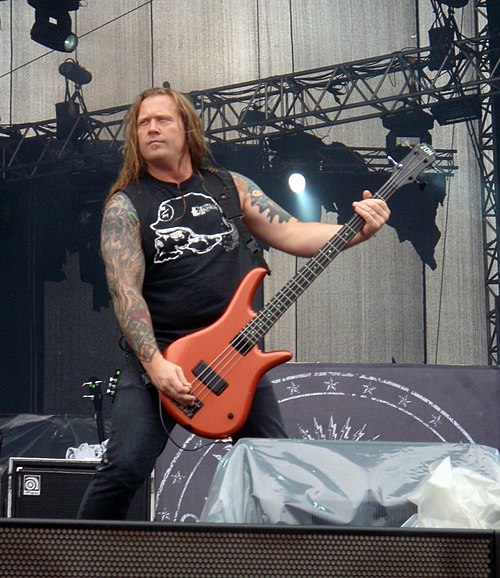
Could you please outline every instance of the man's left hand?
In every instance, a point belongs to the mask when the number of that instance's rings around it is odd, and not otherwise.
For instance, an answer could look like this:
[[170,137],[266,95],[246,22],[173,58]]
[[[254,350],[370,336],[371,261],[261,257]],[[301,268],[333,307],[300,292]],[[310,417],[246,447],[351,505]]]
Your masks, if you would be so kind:
[[375,235],[383,226],[388,220],[390,216],[390,211],[385,201],[381,199],[374,199],[370,191],[366,190],[363,193],[363,200],[354,202],[353,205],[354,210],[358,215],[364,219],[365,223],[359,234],[361,237],[359,241],[365,240]]

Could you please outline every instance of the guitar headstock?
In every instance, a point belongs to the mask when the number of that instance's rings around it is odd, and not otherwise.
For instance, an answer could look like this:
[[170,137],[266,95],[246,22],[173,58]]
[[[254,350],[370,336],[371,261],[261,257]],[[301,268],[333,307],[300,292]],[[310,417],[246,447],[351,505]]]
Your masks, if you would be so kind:
[[86,395],[83,397],[90,397],[102,395],[102,381],[97,378],[98,377],[92,376],[89,379],[83,383],[82,386],[87,388],[90,395]]
[[409,183],[416,182],[418,177],[423,170],[432,165],[436,158],[436,154],[431,146],[425,143],[421,143],[413,147],[413,148],[399,163],[395,163],[392,175],[390,179],[394,183],[397,188]]

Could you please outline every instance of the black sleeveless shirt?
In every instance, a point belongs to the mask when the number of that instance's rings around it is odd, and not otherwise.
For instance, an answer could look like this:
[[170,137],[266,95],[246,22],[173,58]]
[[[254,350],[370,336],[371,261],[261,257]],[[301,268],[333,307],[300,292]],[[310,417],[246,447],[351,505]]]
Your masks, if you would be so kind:
[[154,332],[160,347],[165,347],[177,338],[205,327],[215,321],[223,314],[243,276],[252,266],[248,251],[242,245],[236,227],[226,219],[220,206],[208,190],[210,180],[195,174],[179,185],[160,181],[146,173],[139,182],[128,185],[124,191],[134,205],[140,219],[142,245],[146,262],[143,294],[152,317]]

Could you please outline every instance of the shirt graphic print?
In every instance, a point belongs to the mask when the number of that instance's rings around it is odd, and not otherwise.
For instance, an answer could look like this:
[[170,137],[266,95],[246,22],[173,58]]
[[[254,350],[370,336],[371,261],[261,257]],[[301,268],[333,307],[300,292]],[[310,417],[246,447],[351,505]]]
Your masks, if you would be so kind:
[[157,220],[149,226],[156,233],[154,263],[162,263],[177,260],[190,254],[202,254],[207,253],[220,246],[227,251],[233,250],[238,245],[238,234],[235,226],[226,219],[221,208],[211,196],[198,192],[190,192],[162,202],[159,206]]

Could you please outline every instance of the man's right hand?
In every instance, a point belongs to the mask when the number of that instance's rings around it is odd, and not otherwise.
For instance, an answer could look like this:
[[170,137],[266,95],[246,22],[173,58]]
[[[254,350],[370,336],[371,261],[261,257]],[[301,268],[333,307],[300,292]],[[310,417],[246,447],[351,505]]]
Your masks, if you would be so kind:
[[190,406],[194,404],[195,400],[195,396],[191,395],[191,384],[186,378],[181,367],[166,360],[159,351],[153,355],[152,361],[143,364],[152,382],[161,393],[181,404]]

